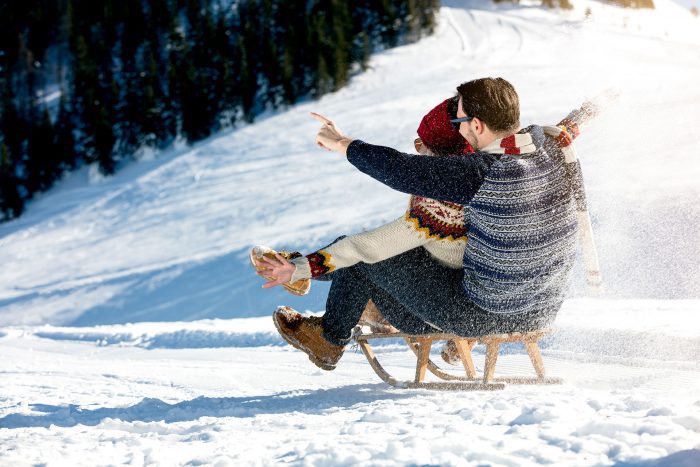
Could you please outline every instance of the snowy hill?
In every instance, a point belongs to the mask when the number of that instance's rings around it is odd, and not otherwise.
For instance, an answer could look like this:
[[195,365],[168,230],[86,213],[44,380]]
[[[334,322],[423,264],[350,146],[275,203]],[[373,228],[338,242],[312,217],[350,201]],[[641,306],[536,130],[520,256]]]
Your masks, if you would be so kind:
[[[528,465],[547,462],[581,465],[629,465],[659,458],[668,465],[693,464],[700,454],[700,244],[697,233],[700,217],[700,162],[696,158],[700,135],[700,21],[671,0],[656,0],[656,11],[628,11],[595,1],[576,1],[571,13],[530,6],[496,6],[487,2],[444,0],[436,35],[411,45],[387,51],[372,58],[370,69],[337,93],[270,115],[251,125],[134,165],[106,180],[85,168],[29,205],[25,216],[0,228],[0,464],[32,464],[55,459],[63,463],[252,464],[377,464]],[[547,342],[544,355],[549,368],[568,382],[557,388],[509,388],[503,393],[462,395],[390,390],[378,382],[359,354],[349,354],[334,373],[318,372],[301,354],[285,347],[272,329],[268,314],[279,304],[322,312],[327,288],[315,282],[311,295],[298,299],[280,291],[262,291],[247,262],[247,249],[257,243],[309,252],[341,235],[368,229],[401,215],[407,198],[362,175],[341,158],[317,149],[312,141],[318,126],[307,114],[311,109],[332,117],[349,136],[410,151],[420,117],[464,81],[489,74],[513,81],[521,97],[522,123],[553,123],[602,89],[617,85],[623,92],[619,103],[591,124],[578,141],[607,293],[601,299],[585,299],[580,275],[572,283],[572,297],[559,316],[560,333]],[[396,365],[410,372],[407,351],[391,345],[381,350]],[[501,361],[506,370],[522,368],[528,357],[516,347]]]

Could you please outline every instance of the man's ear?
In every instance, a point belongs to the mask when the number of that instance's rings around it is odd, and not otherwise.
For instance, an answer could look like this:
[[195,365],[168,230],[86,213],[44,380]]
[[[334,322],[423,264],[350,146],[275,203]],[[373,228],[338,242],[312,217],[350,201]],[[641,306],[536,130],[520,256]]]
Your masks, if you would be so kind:
[[473,127],[474,132],[479,135],[483,133],[485,129],[484,123],[478,117],[474,117],[472,120],[474,126]]

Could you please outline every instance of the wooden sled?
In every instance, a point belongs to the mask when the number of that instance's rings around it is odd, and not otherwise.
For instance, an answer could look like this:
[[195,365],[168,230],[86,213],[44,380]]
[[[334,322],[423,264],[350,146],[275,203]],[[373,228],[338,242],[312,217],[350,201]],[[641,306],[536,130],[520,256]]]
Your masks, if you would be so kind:
[[[433,334],[413,335],[399,332],[358,334],[354,337],[373,369],[382,380],[393,386],[403,388],[421,388],[441,390],[503,390],[507,384],[561,384],[562,380],[558,378],[546,377],[538,342],[544,336],[553,330],[543,329],[532,332],[490,335],[466,338],[451,334],[437,333]],[[388,373],[378,361],[369,343],[373,339],[385,339],[388,338],[403,338],[417,357],[415,377],[413,381],[399,381]],[[507,342],[523,342],[537,376],[518,376],[498,377],[494,375],[500,344]],[[441,340],[454,340],[466,374],[462,376],[449,373],[443,370],[430,359],[430,352],[433,342]],[[477,375],[472,358],[471,351],[477,343],[486,345],[485,363],[483,375]],[[443,381],[435,382],[424,381],[427,370]]]

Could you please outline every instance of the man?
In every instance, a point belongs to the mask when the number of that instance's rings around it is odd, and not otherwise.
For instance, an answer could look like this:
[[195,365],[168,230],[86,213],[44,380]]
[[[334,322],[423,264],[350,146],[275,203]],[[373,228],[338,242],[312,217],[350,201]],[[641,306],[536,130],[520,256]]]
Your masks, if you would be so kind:
[[468,237],[461,270],[449,269],[419,247],[374,264],[359,263],[349,267],[332,271],[322,249],[313,260],[302,258],[289,262],[280,256],[275,260],[264,258],[267,268],[263,274],[277,278],[265,285],[269,287],[288,282],[297,270],[318,268],[331,275],[332,281],[324,317],[305,317],[286,307],[279,308],[272,317],[286,342],[306,352],[316,365],[329,371],[335,367],[366,304],[371,299],[389,322],[402,331],[411,333],[444,332],[467,336],[532,330],[551,324],[563,301],[567,279],[574,263],[577,227],[574,204],[565,175],[564,159],[555,141],[546,137],[543,127],[533,126],[520,130],[518,96],[511,84],[500,78],[483,78],[464,83],[457,88],[459,98],[456,122],[460,133],[477,152],[471,155],[440,158],[411,155],[346,137],[333,122],[317,114],[312,115],[324,124],[315,139],[319,146],[343,154],[362,172],[399,191],[464,205]]

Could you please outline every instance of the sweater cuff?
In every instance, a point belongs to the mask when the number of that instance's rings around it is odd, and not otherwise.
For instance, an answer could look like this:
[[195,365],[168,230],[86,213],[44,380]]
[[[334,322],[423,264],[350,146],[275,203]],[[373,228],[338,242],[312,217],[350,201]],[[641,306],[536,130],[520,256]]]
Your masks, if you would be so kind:
[[290,262],[295,265],[295,269],[290,280],[290,283],[293,283],[299,280],[304,279],[308,279],[312,277],[311,270],[308,259],[303,256],[292,259]]
[[363,151],[369,144],[361,140],[357,139],[351,142],[348,146],[346,152],[346,157],[352,164],[352,160],[357,158],[361,156]]

